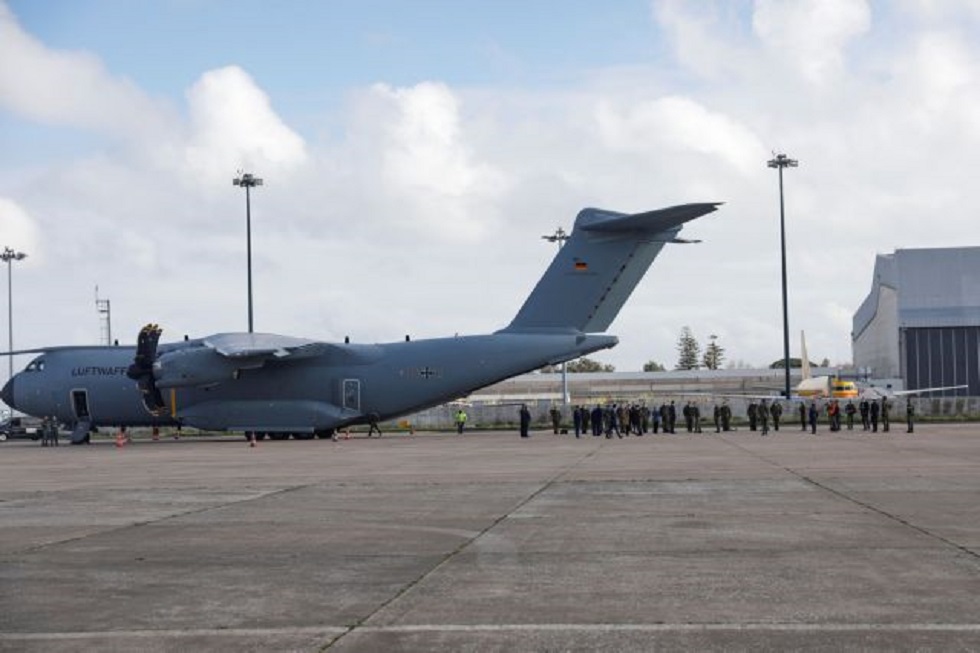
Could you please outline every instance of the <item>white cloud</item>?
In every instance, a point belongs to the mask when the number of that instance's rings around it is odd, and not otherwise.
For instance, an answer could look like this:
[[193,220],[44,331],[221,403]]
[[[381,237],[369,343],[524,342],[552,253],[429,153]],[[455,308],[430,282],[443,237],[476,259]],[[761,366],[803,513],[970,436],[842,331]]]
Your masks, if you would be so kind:
[[33,121],[91,129],[113,134],[130,134],[151,132],[169,119],[166,107],[152,100],[133,83],[110,75],[96,56],[85,52],[70,52],[50,49],[22,29],[7,6],[0,2],[0,106]]
[[745,174],[757,166],[758,162],[765,154],[765,149],[750,130],[729,116],[708,110],[689,97],[669,96],[637,104],[616,107],[611,100],[600,100],[597,110],[597,120],[603,144],[613,150],[655,152],[666,157],[678,151],[696,152],[719,157],[740,173]]
[[36,221],[31,217],[25,209],[9,198],[0,197],[0,232],[4,242],[0,242],[0,248],[7,247],[26,253],[33,258],[41,255],[39,233]]
[[285,124],[272,108],[268,95],[257,86],[251,77],[236,65],[206,72],[186,93],[190,119],[188,140],[185,149],[189,173],[207,183],[219,183],[228,176],[228,171],[240,168],[248,170],[257,169],[284,173],[306,161],[307,157],[303,139]]
[[773,60],[789,60],[810,82],[823,83],[840,77],[844,70],[845,49],[852,40],[868,31],[871,25],[871,12],[866,0],[756,0],[753,26],[756,33],[767,47]]

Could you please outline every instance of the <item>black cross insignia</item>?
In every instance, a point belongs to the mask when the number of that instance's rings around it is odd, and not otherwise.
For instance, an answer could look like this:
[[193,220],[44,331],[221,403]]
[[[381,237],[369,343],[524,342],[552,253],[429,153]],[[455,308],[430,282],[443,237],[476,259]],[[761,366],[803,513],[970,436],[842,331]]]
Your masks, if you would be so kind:
[[435,375],[437,373],[427,366],[420,369],[419,373],[423,378],[427,379]]

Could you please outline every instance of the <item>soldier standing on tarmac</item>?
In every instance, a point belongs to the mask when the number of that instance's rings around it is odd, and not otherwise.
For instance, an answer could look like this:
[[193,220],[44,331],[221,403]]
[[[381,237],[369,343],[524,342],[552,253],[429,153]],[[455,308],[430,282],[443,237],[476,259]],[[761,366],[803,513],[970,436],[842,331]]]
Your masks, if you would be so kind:
[[730,406],[729,406],[726,401],[722,403],[721,412],[722,427],[723,431],[727,432],[731,430],[731,419],[732,415]]
[[716,433],[720,433],[721,429],[721,410],[716,403],[713,408],[713,419],[716,431]]
[[907,433],[914,433],[914,407],[912,403],[911,397],[907,398],[906,407]]
[[818,414],[818,410],[815,402],[811,402],[811,404],[808,413],[809,421],[811,430],[811,434],[816,434],[816,429]]
[[878,431],[879,405],[877,401],[871,401],[870,404],[870,417],[872,429],[873,433]]
[[870,412],[870,408],[868,400],[864,399],[860,403],[859,411],[861,416],[863,430],[868,431],[870,427],[870,422],[869,418]]
[[783,410],[781,405],[778,401],[774,401],[770,409],[770,413],[772,418],[774,430],[779,432],[780,420]]
[[758,407],[756,403],[753,401],[748,404],[747,410],[747,415],[749,423],[749,427],[751,431],[756,431],[757,427],[757,413]]
[[801,401],[799,408],[800,419],[801,423],[801,430],[805,432],[807,428],[807,408],[804,402]]
[[520,437],[525,438],[529,438],[529,429],[531,418],[530,412],[526,404],[522,404],[519,412],[520,430]]
[[890,420],[889,418],[890,404],[884,396],[881,400],[881,418],[884,432],[888,432],[890,429]]
[[847,421],[847,429],[852,431],[854,422],[854,416],[857,410],[852,401],[849,400],[845,408],[845,412]]
[[550,410],[550,415],[552,423],[553,429],[553,433],[557,435],[559,433],[561,417],[561,412],[556,406],[552,406]]
[[763,399],[760,403],[757,409],[757,416],[761,426],[762,436],[768,436],[770,411],[768,405],[766,404],[766,400]]

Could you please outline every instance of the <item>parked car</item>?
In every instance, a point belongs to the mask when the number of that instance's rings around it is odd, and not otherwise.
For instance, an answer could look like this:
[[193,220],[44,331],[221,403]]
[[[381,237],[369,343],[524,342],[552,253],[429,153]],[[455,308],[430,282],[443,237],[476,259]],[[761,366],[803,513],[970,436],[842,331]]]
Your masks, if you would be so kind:
[[39,440],[41,436],[40,428],[41,424],[41,420],[36,418],[23,416],[6,417],[0,424],[0,443],[9,439],[24,439]]

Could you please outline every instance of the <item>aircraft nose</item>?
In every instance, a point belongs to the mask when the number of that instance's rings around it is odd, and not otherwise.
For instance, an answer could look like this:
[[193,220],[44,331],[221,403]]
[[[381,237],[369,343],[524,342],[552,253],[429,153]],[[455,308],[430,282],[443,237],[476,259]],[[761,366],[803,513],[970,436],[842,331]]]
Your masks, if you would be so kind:
[[0,391],[0,397],[7,406],[11,408],[17,408],[14,404],[14,378],[11,378],[3,387]]

